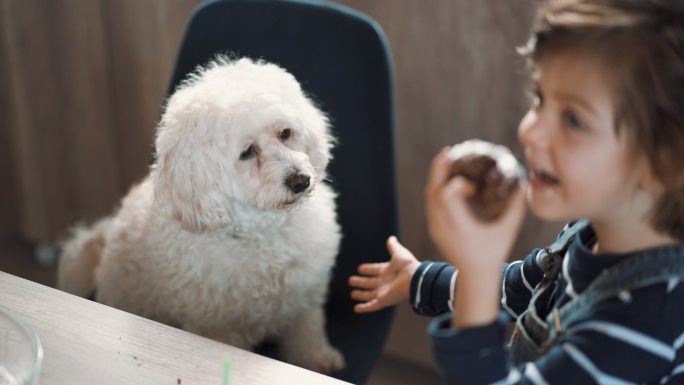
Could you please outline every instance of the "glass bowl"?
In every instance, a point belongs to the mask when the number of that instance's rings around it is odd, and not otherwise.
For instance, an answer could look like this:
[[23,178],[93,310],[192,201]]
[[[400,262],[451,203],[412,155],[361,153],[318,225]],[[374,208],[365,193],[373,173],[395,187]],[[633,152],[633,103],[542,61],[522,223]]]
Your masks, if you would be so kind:
[[1,306],[0,307],[0,385],[33,385],[37,383],[43,356],[43,350],[38,337],[31,327],[16,314]]

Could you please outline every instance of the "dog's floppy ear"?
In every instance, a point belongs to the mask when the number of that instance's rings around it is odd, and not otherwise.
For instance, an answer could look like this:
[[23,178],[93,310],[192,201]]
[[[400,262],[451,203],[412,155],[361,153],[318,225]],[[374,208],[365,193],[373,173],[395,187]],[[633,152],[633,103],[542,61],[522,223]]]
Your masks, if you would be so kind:
[[328,118],[307,98],[307,106],[303,109],[305,112],[301,118],[303,123],[306,127],[304,133],[306,140],[306,152],[309,156],[312,165],[320,175],[325,175],[325,170],[331,158],[331,149],[334,147],[335,139],[330,132],[330,127]]
[[221,192],[220,186],[225,176],[221,169],[220,152],[213,149],[213,142],[210,138],[211,129],[203,119],[203,114],[188,106],[174,106],[173,96],[157,129],[156,146],[156,159],[151,172],[154,185],[154,198],[157,205],[180,222],[184,229],[195,232],[202,232],[230,223],[230,215],[226,197]]

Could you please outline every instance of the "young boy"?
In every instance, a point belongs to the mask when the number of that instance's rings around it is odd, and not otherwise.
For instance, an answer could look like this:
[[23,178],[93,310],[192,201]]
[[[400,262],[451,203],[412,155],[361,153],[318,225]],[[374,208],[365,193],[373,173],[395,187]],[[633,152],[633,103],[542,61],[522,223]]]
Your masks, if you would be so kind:
[[[529,171],[529,183],[513,196],[502,218],[493,223],[481,223],[469,210],[465,200],[474,193],[472,185],[463,178],[448,179],[450,162],[443,150],[432,162],[426,192],[426,209],[430,236],[451,266],[443,263],[420,262],[392,236],[388,241],[391,262],[359,266],[360,276],[351,277],[352,297],[363,302],[355,307],[356,312],[371,312],[409,298],[418,314],[439,315],[430,326],[436,360],[449,384],[509,383],[558,384],[684,384],[684,285],[679,284],[684,275],[684,175],[681,166],[684,153],[684,2],[678,0],[552,0],[541,6],[530,42],[524,51],[532,63],[535,94],[531,107],[519,126],[519,140],[524,149]],[[545,220],[571,220],[552,246],[535,250],[522,261],[507,264],[502,275],[500,265],[507,259],[525,213],[525,200],[534,214]],[[512,318],[517,322],[509,346],[504,340],[505,322]]]

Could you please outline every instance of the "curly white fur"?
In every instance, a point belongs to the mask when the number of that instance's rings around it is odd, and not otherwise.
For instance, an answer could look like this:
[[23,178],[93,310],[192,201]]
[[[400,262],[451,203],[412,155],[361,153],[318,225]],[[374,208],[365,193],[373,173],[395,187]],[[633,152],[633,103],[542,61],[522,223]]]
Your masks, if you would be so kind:
[[[64,247],[58,271],[58,287],[84,297],[97,288],[97,301],[246,349],[268,338],[279,338],[283,360],[324,373],[343,368],[343,356],[327,341],[323,309],[330,273],[339,248],[340,230],[335,217],[334,192],[323,182],[332,144],[327,119],[304,94],[293,76],[274,64],[243,59],[235,61],[220,58],[196,72],[171,96],[156,135],[156,160],[147,178],[129,191],[117,212],[88,229],[78,229]],[[303,175],[304,180],[297,186],[292,176]]]

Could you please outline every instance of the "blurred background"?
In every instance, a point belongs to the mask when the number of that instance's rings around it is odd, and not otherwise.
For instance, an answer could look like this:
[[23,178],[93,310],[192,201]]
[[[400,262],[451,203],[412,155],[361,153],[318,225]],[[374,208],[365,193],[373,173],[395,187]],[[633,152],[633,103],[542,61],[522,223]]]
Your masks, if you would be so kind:
[[[152,158],[153,138],[186,21],[200,0],[0,0],[0,203],[0,270],[54,286],[53,248],[76,221],[90,221],[111,213],[131,185],[145,176]],[[345,0],[337,2],[368,14],[378,22],[388,37],[394,63],[396,114],[395,141],[401,241],[421,259],[440,259],[426,232],[422,196],[428,165],[433,155],[444,146],[475,137],[509,146],[519,156],[516,130],[528,104],[524,91],[528,81],[525,63],[514,50],[525,43],[538,0]],[[370,384],[430,383],[437,381],[426,332],[428,319],[414,315],[407,304],[399,307],[382,360],[371,378]],[[551,241],[561,224],[544,224],[528,216],[512,259],[522,258],[531,247]]]

